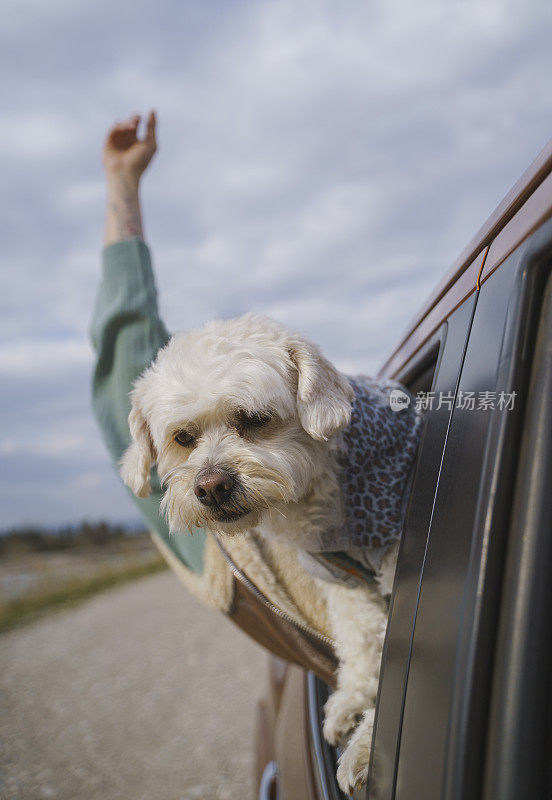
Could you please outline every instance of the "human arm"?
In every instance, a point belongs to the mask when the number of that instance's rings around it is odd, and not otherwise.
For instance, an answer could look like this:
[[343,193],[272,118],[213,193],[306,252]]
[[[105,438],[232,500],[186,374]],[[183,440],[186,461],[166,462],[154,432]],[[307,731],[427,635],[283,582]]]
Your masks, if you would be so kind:
[[137,131],[141,116],[135,115],[127,120],[116,124],[108,133],[104,146],[102,158],[106,174],[107,196],[104,241],[105,246],[136,236],[144,239],[139,194],[140,180],[157,150],[156,133],[156,113],[152,110],[147,117],[146,130],[143,140],[138,138]]
[[[102,274],[90,326],[90,337],[97,356],[92,379],[92,407],[111,457],[116,465],[130,442],[128,416],[130,409],[129,393],[134,381],[153,360],[157,352],[169,339],[169,334],[160,317],[150,251],[143,239],[139,197],[140,179],[155,151],[155,118],[151,113],[145,138],[140,141],[137,137],[138,116],[112,128],[107,137],[103,154],[107,186],[106,226],[102,256]],[[170,537],[166,522],[159,513],[161,490],[155,469],[152,475],[152,493],[149,498],[140,500],[129,493],[148,523],[177,554],[182,561],[196,571],[201,571],[203,539],[201,535],[190,537]]]

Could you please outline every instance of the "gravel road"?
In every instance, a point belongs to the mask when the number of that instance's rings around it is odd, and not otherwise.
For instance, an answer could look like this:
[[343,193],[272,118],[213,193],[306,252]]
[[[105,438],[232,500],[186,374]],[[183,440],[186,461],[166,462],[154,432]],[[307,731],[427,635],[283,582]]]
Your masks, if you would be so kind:
[[227,800],[252,798],[254,708],[265,681],[267,654],[223,616],[200,605],[168,571],[104,593],[75,608],[53,614],[33,624],[0,636],[0,799],[7,800]]

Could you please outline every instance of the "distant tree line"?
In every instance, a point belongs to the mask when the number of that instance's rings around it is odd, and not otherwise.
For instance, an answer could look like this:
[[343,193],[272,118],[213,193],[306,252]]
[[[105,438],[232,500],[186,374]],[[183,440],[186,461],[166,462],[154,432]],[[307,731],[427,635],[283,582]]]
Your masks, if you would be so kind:
[[105,521],[91,522],[84,521],[76,525],[67,525],[54,528],[44,528],[36,526],[28,526],[14,527],[4,531],[0,535],[0,556],[10,553],[56,551],[87,547],[100,547],[124,539],[147,535],[146,529],[142,526],[111,524]]

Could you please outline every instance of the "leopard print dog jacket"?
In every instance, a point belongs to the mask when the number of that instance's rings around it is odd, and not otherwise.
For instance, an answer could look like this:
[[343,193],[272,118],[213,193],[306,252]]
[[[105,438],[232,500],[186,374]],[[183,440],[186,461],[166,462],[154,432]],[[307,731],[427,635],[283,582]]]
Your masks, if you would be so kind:
[[[348,379],[354,391],[351,422],[342,433],[342,447],[339,452],[340,481],[346,525],[343,529],[325,530],[318,533],[315,540],[308,543],[301,560],[310,572],[331,580],[347,580],[343,567],[343,556],[354,559],[369,570],[378,569],[388,546],[400,538],[404,522],[415,456],[418,446],[423,413],[416,409],[415,399],[400,383],[393,381],[379,381],[363,376]],[[332,554],[339,554],[339,558],[332,558]]]

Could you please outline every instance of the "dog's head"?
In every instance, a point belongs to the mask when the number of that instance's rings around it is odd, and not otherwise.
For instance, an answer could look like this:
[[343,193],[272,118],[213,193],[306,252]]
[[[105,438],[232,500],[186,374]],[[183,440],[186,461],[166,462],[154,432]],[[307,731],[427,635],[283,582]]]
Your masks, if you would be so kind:
[[251,314],[232,320],[211,322],[201,329],[174,336],[133,386],[129,424],[133,442],[120,460],[122,480],[140,498],[150,493],[150,468],[156,462],[160,478],[167,488],[160,506],[167,516],[171,530],[181,531],[196,525],[229,535],[255,526],[269,509],[283,510],[289,502],[299,502],[309,492],[313,477],[323,464],[324,443],[350,421],[353,392],[349,382],[321,354],[316,346],[266,317]]

